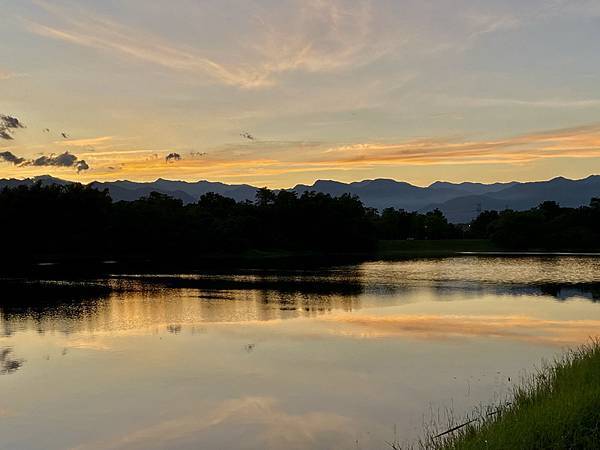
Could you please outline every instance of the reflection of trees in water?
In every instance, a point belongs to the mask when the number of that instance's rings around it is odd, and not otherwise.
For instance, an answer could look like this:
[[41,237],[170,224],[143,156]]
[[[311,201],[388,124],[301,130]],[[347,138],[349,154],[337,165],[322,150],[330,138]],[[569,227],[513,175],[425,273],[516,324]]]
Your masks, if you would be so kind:
[[248,290],[267,290],[281,292],[332,295],[358,295],[364,291],[364,284],[359,272],[346,271],[343,275],[332,273],[319,274],[305,271],[289,272],[267,272],[224,275],[216,275],[187,277],[177,276],[149,277],[140,277],[135,280],[149,287],[172,289],[196,289],[205,293],[212,293],[216,296],[218,292]]
[[462,282],[456,281],[451,282],[441,281],[443,282],[427,283],[438,296],[451,295],[459,293],[469,296],[479,296],[485,294],[522,296],[536,296],[541,295],[550,296],[559,301],[564,301],[574,298],[586,299],[595,302],[600,301],[600,284],[596,283],[542,283],[544,284],[499,283]]
[[[241,278],[232,276],[215,281],[179,279],[174,282],[177,287],[170,286],[171,278],[167,282],[139,280],[114,280],[103,283],[81,283],[29,284],[23,290],[23,295],[17,295],[20,291],[13,285],[10,297],[0,297],[0,334],[9,335],[20,330],[64,333],[129,330],[156,327],[173,334],[179,334],[184,326],[194,326],[203,323],[262,321],[316,317],[336,311],[351,312],[377,299],[378,306],[386,298],[396,301],[409,291],[413,297],[424,289],[440,297],[451,295],[480,296],[485,293],[507,295],[551,295],[560,300],[575,297],[600,300],[600,284],[548,285],[443,281],[412,281],[406,284],[401,281],[382,283],[375,280],[362,283],[363,277],[357,275],[358,281],[346,282],[351,271],[337,274],[272,274],[265,276],[252,275]],[[0,284],[0,295],[7,289]]]
[[61,281],[45,281],[27,282],[16,280],[0,282],[0,330],[3,335],[8,336],[19,330],[34,330],[41,334],[48,331],[48,322],[63,322],[60,331],[67,333],[78,330],[73,325],[97,313],[98,303],[107,298],[112,289],[107,285],[102,283],[93,283]]
[[[4,335],[10,335],[17,331],[36,331],[41,334],[48,332],[70,333],[140,329],[155,326],[174,334],[180,333],[184,325],[193,325],[203,322],[238,322],[309,317],[327,313],[337,309],[347,311],[355,309],[360,305],[355,286],[343,287],[341,282],[329,283],[304,291],[302,287],[307,285],[306,279],[283,283],[282,289],[251,289],[173,288],[143,281],[111,282],[114,289],[108,292],[89,292],[80,285],[72,290],[62,286],[49,296],[22,295],[20,302],[0,302],[0,328]],[[278,286],[271,279],[270,286]],[[33,292],[30,287],[24,290],[29,293]]]
[[552,296],[558,300],[567,300],[571,298],[584,298],[595,302],[600,301],[600,284],[594,284],[569,284],[565,285],[555,284],[545,284],[540,287],[542,294]]
[[348,312],[359,309],[361,303],[358,296],[344,295],[346,296],[334,295],[314,295],[303,293],[291,293],[272,291],[259,291],[261,304],[263,307],[263,313],[272,319],[299,317],[314,317],[337,310]]
[[229,295],[222,297],[215,297],[205,291],[200,291],[198,297],[204,300],[197,303],[202,320],[210,322],[225,322],[264,321],[284,319],[292,319],[302,317],[313,317],[331,312],[335,310],[351,311],[360,307],[360,300],[358,296],[348,295],[336,295],[314,294],[273,290],[243,290],[239,291],[229,291]]
[[4,347],[0,349],[0,375],[10,374],[15,372],[23,366],[24,360],[20,359],[16,359],[11,355],[13,355],[13,351],[11,347]]
[[182,326],[178,324],[174,325],[172,324],[167,326],[167,331],[172,334],[180,334],[182,329]]

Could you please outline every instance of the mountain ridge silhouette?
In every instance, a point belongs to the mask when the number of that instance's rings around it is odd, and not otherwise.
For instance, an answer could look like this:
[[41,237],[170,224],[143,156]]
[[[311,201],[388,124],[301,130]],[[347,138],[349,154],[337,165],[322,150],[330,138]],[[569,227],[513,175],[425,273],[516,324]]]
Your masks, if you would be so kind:
[[[311,185],[300,184],[288,189],[300,195],[307,191],[315,191],[337,196],[348,193],[359,197],[366,206],[381,209],[389,207],[422,212],[440,209],[450,222],[459,223],[468,222],[484,210],[501,210],[505,209],[524,210],[534,207],[546,200],[555,201],[566,207],[574,207],[587,205],[592,197],[600,197],[600,175],[591,175],[585,178],[574,180],[563,177],[557,177],[544,181],[496,183],[483,183],[467,182],[455,183],[443,181],[437,181],[425,187],[416,186],[406,182],[389,179],[371,179],[348,183],[331,180],[317,180]],[[126,180],[103,182],[94,181],[88,184],[98,189],[108,189],[113,201],[132,201],[148,195],[152,192],[159,192],[179,199],[186,203],[196,202],[204,193],[213,192],[239,201],[254,200],[258,187],[247,184],[230,184],[201,180],[194,182],[159,179],[151,182],[138,182]],[[46,175],[23,179],[0,179],[0,188],[32,184],[38,182],[45,184],[66,184],[72,182]]]

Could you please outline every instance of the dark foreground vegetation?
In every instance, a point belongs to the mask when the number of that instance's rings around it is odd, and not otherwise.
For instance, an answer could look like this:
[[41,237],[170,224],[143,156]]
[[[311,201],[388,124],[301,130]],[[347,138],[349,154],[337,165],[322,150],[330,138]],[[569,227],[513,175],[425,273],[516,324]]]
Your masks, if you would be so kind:
[[519,212],[508,210],[502,212],[490,211],[482,212],[470,225],[469,232],[474,237],[482,237],[490,239],[497,245],[503,248],[514,249],[531,249],[554,250],[567,249],[584,250],[600,249],[600,198],[592,198],[588,207],[572,208],[564,208],[553,201],[547,201],[532,209]]
[[[288,191],[259,190],[255,202],[240,202],[212,193],[203,195],[197,203],[184,205],[181,201],[159,193],[131,202],[113,202],[107,192],[76,184],[43,186],[38,184],[30,187],[23,186],[0,191],[0,234],[3,238],[3,254],[22,259],[45,257],[102,257],[106,258],[171,256],[192,259],[209,255],[270,254],[371,254],[382,250],[391,255],[403,248],[419,253],[421,247],[432,253],[441,246],[452,250],[531,249],[571,249],[588,250],[600,248],[600,200],[594,198],[589,207],[563,208],[553,202],[547,202],[529,211],[484,212],[469,225],[450,224],[439,210],[422,214],[389,208],[381,212],[365,207],[357,197],[346,195],[335,197],[320,193],[308,192],[300,196]],[[428,242],[418,246],[409,242]],[[385,242],[396,241],[395,246]]]
[[600,449],[600,346],[597,341],[573,352],[543,369],[515,390],[513,397],[506,406],[493,409],[467,421],[471,423],[443,436],[429,438],[422,447],[440,450],[502,450],[517,449],[521,450],[554,449]]

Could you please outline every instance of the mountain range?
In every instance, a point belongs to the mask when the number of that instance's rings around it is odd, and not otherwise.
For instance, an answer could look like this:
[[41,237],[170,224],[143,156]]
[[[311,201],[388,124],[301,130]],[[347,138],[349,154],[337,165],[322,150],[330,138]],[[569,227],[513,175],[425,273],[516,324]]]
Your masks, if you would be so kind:
[[[591,197],[600,197],[600,175],[593,175],[584,179],[572,180],[560,177],[545,181],[533,182],[518,182],[483,184],[470,182],[456,183],[438,181],[426,187],[421,187],[389,179],[378,179],[347,183],[320,179],[311,185],[298,185],[290,189],[299,194],[308,191],[315,191],[337,196],[347,193],[359,196],[365,205],[379,209],[390,207],[400,208],[410,211],[426,212],[436,209],[441,210],[450,221],[456,223],[470,222],[481,210],[502,210],[506,209],[523,210],[534,207],[547,200],[553,200],[563,206],[575,207],[589,204]],[[202,194],[213,192],[232,198],[237,201],[254,200],[257,188],[246,184],[231,185],[218,182],[201,181],[191,182],[158,179],[153,182],[134,182],[130,181],[92,182],[91,186],[100,189],[107,189],[114,201],[132,201],[147,195],[154,191],[169,195],[188,203],[196,202]],[[70,182],[49,176],[42,176],[22,180],[14,179],[0,179],[0,188],[32,184],[40,180],[43,184],[66,184]]]

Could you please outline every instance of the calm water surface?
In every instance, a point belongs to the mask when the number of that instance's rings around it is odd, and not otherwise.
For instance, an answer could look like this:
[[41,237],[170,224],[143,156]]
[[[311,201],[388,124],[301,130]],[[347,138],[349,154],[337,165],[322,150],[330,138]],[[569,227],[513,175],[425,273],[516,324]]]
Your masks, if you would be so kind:
[[466,257],[398,262],[375,262],[311,272],[248,272],[236,275],[114,276],[82,283],[49,283],[41,290],[13,289],[0,300],[0,449],[91,449],[385,449],[387,441],[409,442],[422,434],[423,424],[450,408],[459,416],[482,403],[500,401],[525,371],[600,332],[600,258],[554,257],[504,258]]

